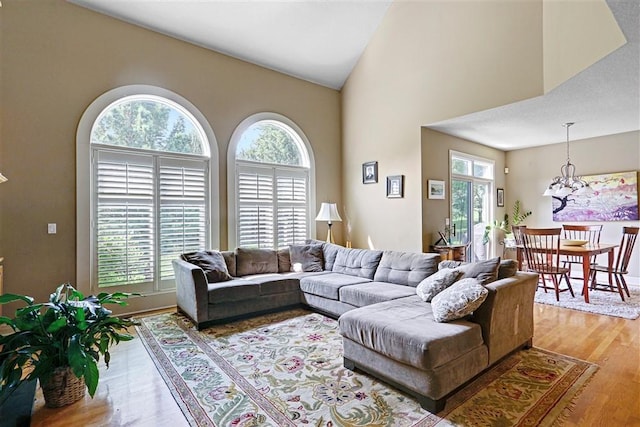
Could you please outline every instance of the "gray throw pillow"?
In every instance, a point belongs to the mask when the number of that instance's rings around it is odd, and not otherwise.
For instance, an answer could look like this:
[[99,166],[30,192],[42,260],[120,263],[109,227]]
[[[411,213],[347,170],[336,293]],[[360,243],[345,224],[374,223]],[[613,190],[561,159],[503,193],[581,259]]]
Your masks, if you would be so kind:
[[293,271],[300,272],[319,272],[323,271],[323,259],[322,244],[309,244],[305,245],[291,245],[289,248],[291,266]]
[[419,283],[416,288],[416,293],[424,302],[431,302],[432,298],[444,290],[455,282],[461,273],[457,270],[451,269],[442,269],[426,278]]
[[461,265],[455,268],[463,273],[460,279],[471,278],[476,278],[482,285],[486,285],[498,279],[498,271],[501,258],[497,257],[489,260],[480,261]]
[[232,276],[229,273],[223,255],[217,251],[197,251],[199,252],[186,253],[182,255],[182,259],[201,268],[204,272],[208,283],[214,283],[232,280]]
[[279,273],[287,272],[291,271],[291,266],[289,248],[286,248],[277,250],[278,268]]
[[473,278],[462,279],[441,292],[432,299],[431,305],[434,317],[437,322],[446,322],[462,318],[471,314],[484,302],[488,294],[488,290],[480,284],[478,280]]
[[514,276],[518,270],[518,264],[516,260],[510,259],[505,259],[500,262],[498,271],[498,275],[497,280],[502,279]]

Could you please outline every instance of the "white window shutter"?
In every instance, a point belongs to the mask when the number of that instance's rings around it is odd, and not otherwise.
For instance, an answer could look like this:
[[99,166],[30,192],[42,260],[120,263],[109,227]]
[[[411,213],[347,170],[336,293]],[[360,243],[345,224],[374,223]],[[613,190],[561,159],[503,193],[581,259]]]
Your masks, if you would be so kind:
[[207,195],[208,191],[207,180],[207,165],[205,161],[197,161],[173,159],[160,159],[159,171],[160,231],[159,247],[160,251],[160,280],[172,279],[174,274],[171,262],[183,253],[206,249],[208,244],[207,233]]
[[242,162],[237,162],[237,175],[236,179],[237,191],[237,238],[238,246],[245,247],[270,248],[282,248],[292,244],[302,244],[309,236],[309,171],[305,168],[250,164]]
[[97,285],[101,287],[141,283],[153,281],[154,275],[154,177],[153,160],[151,156],[98,152],[95,172],[95,179],[97,203],[95,214],[97,249]]

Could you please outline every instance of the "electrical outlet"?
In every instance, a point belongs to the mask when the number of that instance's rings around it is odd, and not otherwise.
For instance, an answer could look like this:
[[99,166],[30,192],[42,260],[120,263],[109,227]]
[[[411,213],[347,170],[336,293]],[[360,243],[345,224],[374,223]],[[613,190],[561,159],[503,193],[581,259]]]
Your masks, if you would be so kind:
[[57,224],[55,223],[48,223],[47,228],[48,234],[56,234],[57,232]]
[[445,225],[448,226],[450,225],[450,218],[445,218]]

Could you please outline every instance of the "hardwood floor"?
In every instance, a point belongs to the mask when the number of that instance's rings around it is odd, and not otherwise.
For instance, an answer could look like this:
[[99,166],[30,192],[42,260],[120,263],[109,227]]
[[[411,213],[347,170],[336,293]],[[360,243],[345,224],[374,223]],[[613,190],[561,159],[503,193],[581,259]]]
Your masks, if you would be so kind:
[[[640,426],[640,319],[630,320],[597,315],[543,305],[536,304],[534,309],[535,321],[534,346],[599,364],[600,369],[576,401],[573,409],[564,426]],[[113,346],[111,368],[101,370],[101,380],[94,400],[87,395],[84,400],[60,409],[49,409],[44,406],[42,395],[38,392],[31,426],[169,426],[176,427],[188,425],[183,415],[139,339]]]

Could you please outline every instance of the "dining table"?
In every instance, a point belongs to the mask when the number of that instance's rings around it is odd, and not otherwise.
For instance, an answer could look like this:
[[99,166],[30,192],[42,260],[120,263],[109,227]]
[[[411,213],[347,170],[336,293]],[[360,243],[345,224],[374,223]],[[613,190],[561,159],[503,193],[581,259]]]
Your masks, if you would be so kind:
[[[593,244],[589,243],[582,245],[566,245],[561,242],[559,252],[560,255],[565,255],[582,257],[583,275],[583,294],[585,303],[589,303],[589,281],[591,265],[591,257],[607,253],[608,257],[609,284],[611,284],[613,279],[612,272],[614,261],[614,249],[620,245],[616,244],[602,243]],[[524,245],[516,245],[517,253],[518,270],[522,270],[522,265],[524,250]]]

